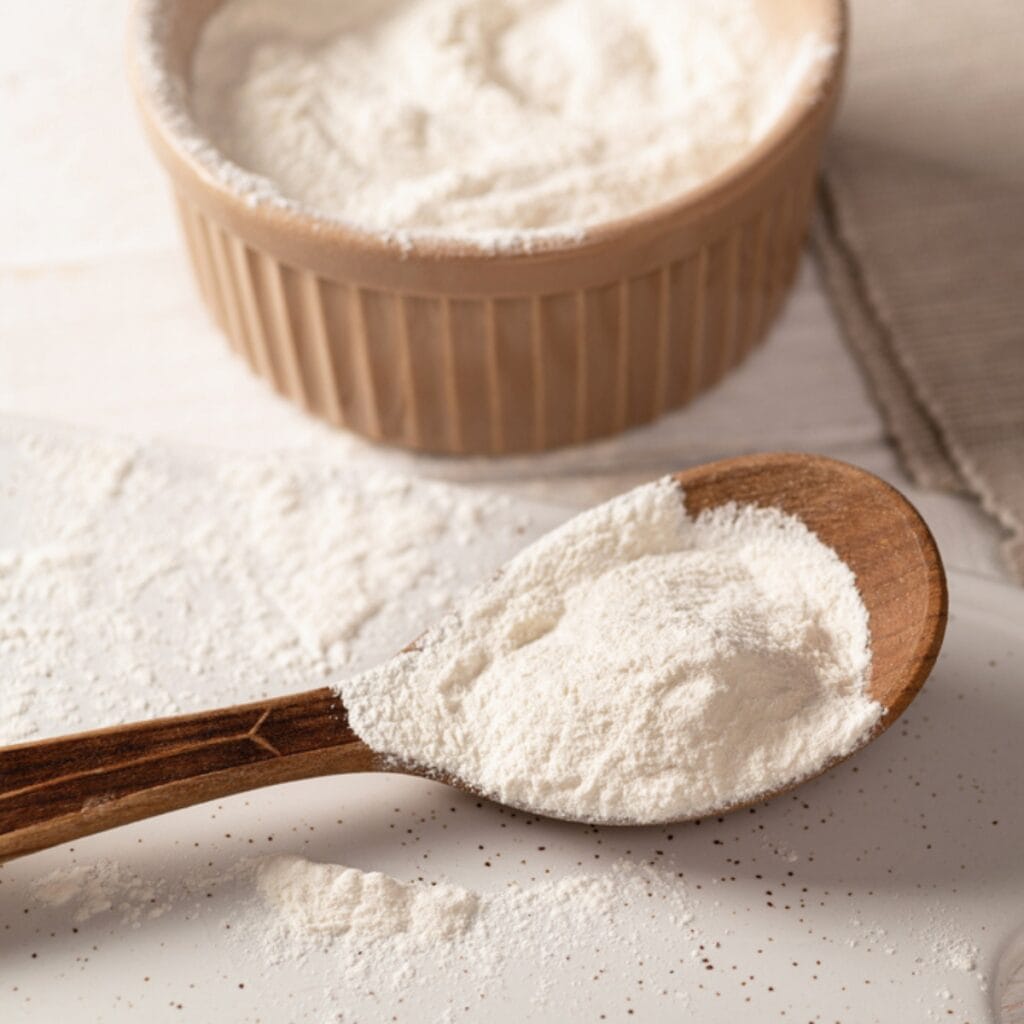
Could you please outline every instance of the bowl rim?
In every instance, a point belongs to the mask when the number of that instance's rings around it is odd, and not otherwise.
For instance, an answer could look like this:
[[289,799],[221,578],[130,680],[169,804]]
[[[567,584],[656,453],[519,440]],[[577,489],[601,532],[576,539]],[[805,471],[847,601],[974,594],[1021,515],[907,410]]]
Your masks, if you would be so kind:
[[[193,183],[211,201],[232,214],[232,220],[259,223],[264,230],[298,238],[325,253],[342,250],[374,260],[472,265],[488,266],[563,259],[602,250],[631,237],[646,236],[670,224],[677,224],[724,205],[767,165],[780,158],[837,99],[847,56],[849,36],[849,0],[816,0],[823,43],[831,48],[814,95],[801,92],[796,102],[790,102],[773,127],[754,146],[711,178],[677,195],[631,214],[587,226],[578,237],[568,234],[538,235],[530,246],[490,247],[473,240],[426,233],[390,234],[361,228],[282,197],[283,202],[255,202],[245,197],[189,147],[151,88],[151,74],[144,69],[141,57],[148,26],[177,0],[133,0],[129,23],[127,54],[130,85],[157,153],[172,174],[188,173]],[[162,56],[163,43],[151,43]]]

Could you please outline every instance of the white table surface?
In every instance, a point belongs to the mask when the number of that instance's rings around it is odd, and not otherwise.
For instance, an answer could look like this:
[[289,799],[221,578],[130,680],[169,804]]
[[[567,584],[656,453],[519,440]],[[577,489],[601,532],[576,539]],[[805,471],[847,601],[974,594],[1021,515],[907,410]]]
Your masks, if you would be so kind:
[[896,484],[917,504],[933,529],[948,565],[992,578],[1004,577],[998,554],[999,531],[970,499],[916,489],[904,475],[875,408],[845,348],[810,261],[804,266],[792,299],[767,342],[742,369],[689,408],[616,440],[550,455],[501,461],[439,459],[383,450],[309,420],[258,382],[233,358],[202,311],[181,252],[163,177],[143,145],[122,74],[123,29],[127,0],[42,1],[5,10],[0,38],[0,150],[4,155],[4,186],[0,191],[0,417],[65,424],[186,445],[238,450],[285,449],[491,487],[566,508],[584,506],[657,474],[709,459],[753,450],[796,449],[823,452],[866,467]]
[[[602,829],[532,818],[422,780],[378,773],[304,780],[241,794],[112,830],[0,866],[0,1021],[9,1024],[71,1020],[87,1022],[221,1020],[234,1024],[486,1020],[495,1024],[700,1020],[709,1024],[792,1019],[865,1024],[953,1019],[958,1024],[991,1022],[993,1001],[1016,1000],[999,982],[999,963],[1020,968],[1024,946],[1006,960],[1003,953],[1024,922],[1024,825],[1019,747],[1024,711],[1020,622],[1024,620],[1024,590],[956,570],[950,574],[952,614],[941,658],[925,689],[895,727],[849,761],[792,793],[737,814],[681,826]],[[109,481],[91,439],[49,427],[45,441],[27,446],[17,429],[0,449],[5,562],[36,567],[17,604],[5,604],[0,638],[19,637],[19,617],[66,632],[67,646],[0,643],[0,707],[11,707],[15,729],[25,707],[44,734],[167,711],[237,703],[263,694],[306,688],[324,666],[302,653],[303,608],[345,607],[346,541],[326,552],[318,541],[325,511],[367,486],[358,469],[259,459],[261,487],[226,497],[247,458],[134,445],[127,486],[101,488],[62,467],[83,462]],[[405,881],[447,881],[491,894],[593,872],[604,879],[614,863],[653,868],[657,897],[558,907],[547,898],[516,924],[520,946],[483,920],[470,945],[370,950],[380,965],[367,976],[346,974],[363,947],[333,946],[308,957],[275,940],[281,914],[260,906],[242,859],[285,853],[387,873]],[[412,532],[424,575],[395,593],[393,581],[371,575],[362,584],[381,604],[347,640],[347,657],[324,682],[385,658],[436,614],[436,596],[478,579],[571,511],[517,500],[486,500],[473,529]],[[70,576],[39,558],[80,519],[83,507],[104,527]],[[283,542],[303,552],[292,566],[339,554],[327,579],[300,571],[283,578],[274,556]],[[89,599],[65,619],[39,611],[54,582]],[[293,502],[285,516],[259,516],[253,532],[238,513],[281,493],[282,479]],[[198,537],[230,539],[232,559],[211,561]],[[253,651],[246,618],[270,639]],[[144,680],[117,670],[117,663],[145,668]],[[388,547],[371,525],[363,535],[371,546]]]

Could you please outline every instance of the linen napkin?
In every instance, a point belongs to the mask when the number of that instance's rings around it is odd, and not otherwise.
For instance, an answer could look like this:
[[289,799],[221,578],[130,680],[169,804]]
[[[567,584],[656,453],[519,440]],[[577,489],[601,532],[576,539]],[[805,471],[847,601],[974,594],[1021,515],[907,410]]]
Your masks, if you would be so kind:
[[827,153],[814,241],[824,280],[849,343],[866,376],[909,473],[920,485],[972,494],[1007,530],[1006,556],[1010,570],[1024,583],[1024,57],[1024,4],[1002,0],[934,0],[928,5],[890,0],[858,0],[851,5],[853,44],[847,97]]

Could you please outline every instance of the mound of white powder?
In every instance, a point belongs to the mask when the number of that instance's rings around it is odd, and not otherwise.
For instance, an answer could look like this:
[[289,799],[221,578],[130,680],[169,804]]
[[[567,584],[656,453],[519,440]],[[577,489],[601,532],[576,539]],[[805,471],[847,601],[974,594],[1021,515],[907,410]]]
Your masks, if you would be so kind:
[[413,943],[431,945],[441,940],[450,939],[466,931],[478,910],[479,896],[471,891],[450,885],[405,884],[381,872],[365,872],[342,865],[316,863],[296,856],[269,858],[259,867],[256,884],[265,900],[284,914],[291,926],[299,930],[326,936],[350,934],[359,942],[404,935]]
[[868,617],[849,568],[798,520],[772,508],[726,505],[689,519],[679,487],[667,477],[582,514],[517,555],[499,575],[425,636],[419,648],[341,684],[353,727],[371,746],[396,758],[451,773],[500,801],[537,812],[580,820],[656,822],[691,817],[748,800],[811,774],[859,744],[884,711],[865,691],[870,669]]
[[486,245],[523,244],[546,234],[568,235],[679,196],[729,166],[760,140],[797,95],[814,96],[830,50],[814,33],[783,38],[769,28],[764,4],[780,0],[634,0],[441,0],[337,2],[322,0],[229,0],[206,25],[194,58],[190,106],[199,129],[229,162],[256,176],[247,182],[222,166],[255,199],[276,195],[369,231],[473,238]]
[[[318,863],[297,855],[266,858],[254,864],[257,890],[273,917],[261,921],[260,951],[267,962],[303,958],[315,950],[328,950],[347,987],[355,990],[387,980],[395,990],[404,991],[415,975],[414,961],[426,955],[447,975],[466,977],[468,964],[477,980],[497,983],[517,959],[532,964],[566,956],[577,938],[613,950],[626,962],[642,935],[643,919],[672,927],[678,943],[696,948],[693,906],[686,886],[674,872],[629,860],[619,860],[597,873],[579,872],[526,885],[513,883],[498,891],[480,892],[445,883],[405,882],[378,872],[365,872],[340,864]],[[541,989],[546,981],[531,976],[531,985]]]

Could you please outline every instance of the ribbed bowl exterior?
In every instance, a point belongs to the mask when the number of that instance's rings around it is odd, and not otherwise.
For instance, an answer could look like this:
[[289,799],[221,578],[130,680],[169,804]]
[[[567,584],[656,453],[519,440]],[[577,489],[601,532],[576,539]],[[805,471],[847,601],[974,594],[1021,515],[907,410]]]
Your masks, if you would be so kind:
[[[685,404],[739,364],[763,337],[792,282],[809,218],[823,139],[838,97],[845,29],[839,24],[840,53],[820,97],[719,189],[596,233],[574,248],[514,256],[453,253],[408,254],[246,203],[197,167],[149,107],[145,86],[135,83],[152,143],[172,179],[178,211],[203,300],[235,352],[273,388],[311,413],[375,441],[435,453],[496,455],[539,451],[613,435]],[[193,0],[176,6],[181,26],[171,46],[182,68],[202,19],[219,0]]]
[[315,415],[377,441],[430,452],[491,455],[544,450],[612,435],[684,405],[740,363],[763,337],[794,276],[813,194],[813,165],[753,216],[657,269],[571,290],[488,298],[373,289],[287,265],[223,227],[179,194],[178,210],[201,295],[234,351],[274,389]]

